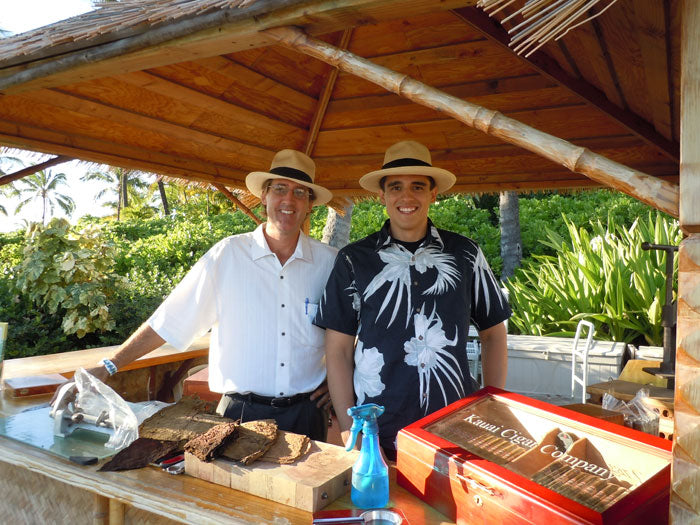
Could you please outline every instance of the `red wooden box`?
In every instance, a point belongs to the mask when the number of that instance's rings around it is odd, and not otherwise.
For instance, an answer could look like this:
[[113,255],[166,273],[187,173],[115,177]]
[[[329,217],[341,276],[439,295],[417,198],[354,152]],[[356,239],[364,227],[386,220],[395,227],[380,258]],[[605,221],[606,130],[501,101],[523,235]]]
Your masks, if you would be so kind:
[[399,432],[397,440],[397,479],[399,484],[460,524],[504,524],[527,523],[551,525],[561,523],[599,524],[667,524],[670,486],[671,443],[660,438],[523,396],[488,387],[410,425]]

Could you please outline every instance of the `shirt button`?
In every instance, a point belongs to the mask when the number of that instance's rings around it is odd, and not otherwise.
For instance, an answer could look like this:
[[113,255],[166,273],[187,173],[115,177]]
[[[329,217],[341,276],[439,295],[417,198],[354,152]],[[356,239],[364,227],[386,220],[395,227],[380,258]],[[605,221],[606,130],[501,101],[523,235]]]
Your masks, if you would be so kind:
[[280,392],[279,394],[280,396],[284,396],[284,392]]
[[285,304],[281,304],[281,307],[284,308],[285,306]]
[[413,281],[413,286],[418,286],[418,282],[417,281]]
[[412,263],[415,262],[415,255],[413,255],[410,260]]
[[281,274],[280,279],[284,279],[284,275],[283,277]]
[[281,363],[280,366],[283,367],[286,365],[283,363]]
[[415,310],[416,313],[420,313],[420,308],[416,307]]
[[418,338],[419,340],[423,340],[423,336],[421,335],[419,335]]
[[425,368],[425,363],[421,363],[421,368]]
[[281,332],[281,335],[284,336],[285,336],[285,332]]

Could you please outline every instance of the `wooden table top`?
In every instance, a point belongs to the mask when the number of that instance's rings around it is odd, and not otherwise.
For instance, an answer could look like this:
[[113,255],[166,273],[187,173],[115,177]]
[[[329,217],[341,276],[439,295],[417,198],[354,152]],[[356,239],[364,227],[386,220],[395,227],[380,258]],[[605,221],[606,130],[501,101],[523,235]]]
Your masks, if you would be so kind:
[[[111,346],[98,348],[31,357],[12,359],[4,361],[3,378],[23,377],[50,374],[60,374],[70,379],[77,368],[96,366],[102,358],[111,358],[116,352],[119,346]],[[148,367],[166,363],[183,361],[192,358],[208,355],[209,341],[209,334],[196,339],[186,350],[181,351],[170,345],[166,344],[140,358],[132,363],[123,367],[120,371],[124,371]]]
[[[309,524],[313,518],[311,513],[218,485],[186,475],[170,475],[155,467],[151,467],[119,472],[96,472],[99,466],[81,466],[43,450],[0,435],[0,461],[37,472],[67,484],[68,489],[74,486],[110,498],[115,498],[134,507],[172,519],[189,523],[266,523]],[[390,501],[388,506],[401,509],[410,523],[434,525],[453,522],[396,484],[396,473],[393,464],[390,470]],[[0,415],[11,415],[49,400],[51,396],[40,396],[29,399],[16,399],[0,395]],[[349,492],[323,510],[353,509]],[[0,510],[3,503],[0,497]]]

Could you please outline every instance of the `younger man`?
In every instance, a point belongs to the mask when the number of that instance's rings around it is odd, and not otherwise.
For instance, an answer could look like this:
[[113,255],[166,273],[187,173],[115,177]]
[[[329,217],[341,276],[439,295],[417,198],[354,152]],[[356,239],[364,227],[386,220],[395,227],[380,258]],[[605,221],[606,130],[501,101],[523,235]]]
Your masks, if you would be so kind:
[[486,385],[504,387],[507,369],[505,321],[512,313],[480,248],[473,240],[435,227],[428,217],[429,207],[439,193],[447,190],[455,183],[455,176],[446,170],[433,167],[428,149],[415,141],[404,141],[391,146],[386,152],[383,168],[365,175],[359,180],[362,187],[379,195],[390,217],[381,230],[342,249],[337,256],[314,323],[326,329],[326,362],[329,388],[343,438],[347,438],[352,421],[346,411],[351,405],[372,402],[383,405],[386,410],[379,422],[380,443],[389,459],[396,459],[395,437],[401,428],[475,391],[478,387],[470,376],[466,348],[469,324],[476,325],[481,337],[484,381]]

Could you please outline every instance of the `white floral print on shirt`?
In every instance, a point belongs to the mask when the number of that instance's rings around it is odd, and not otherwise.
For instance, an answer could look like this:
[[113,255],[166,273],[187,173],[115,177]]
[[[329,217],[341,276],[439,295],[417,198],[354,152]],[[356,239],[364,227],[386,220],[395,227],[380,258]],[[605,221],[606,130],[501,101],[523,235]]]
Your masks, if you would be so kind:
[[446,337],[440,317],[433,311],[428,318],[422,311],[414,316],[415,336],[404,344],[405,355],[404,360],[406,364],[416,367],[419,377],[419,387],[420,405],[427,414],[430,398],[430,384],[434,377],[441,390],[444,402],[447,405],[447,397],[444,383],[449,382],[460,395],[464,396],[463,384],[464,380],[458,361],[445,347],[457,344],[457,335],[451,340]]
[[362,341],[358,341],[355,350],[355,367],[353,381],[358,405],[364,404],[365,397],[372,397],[380,395],[384,390],[385,386],[380,377],[381,370],[384,365],[384,357],[375,347],[364,349]]

